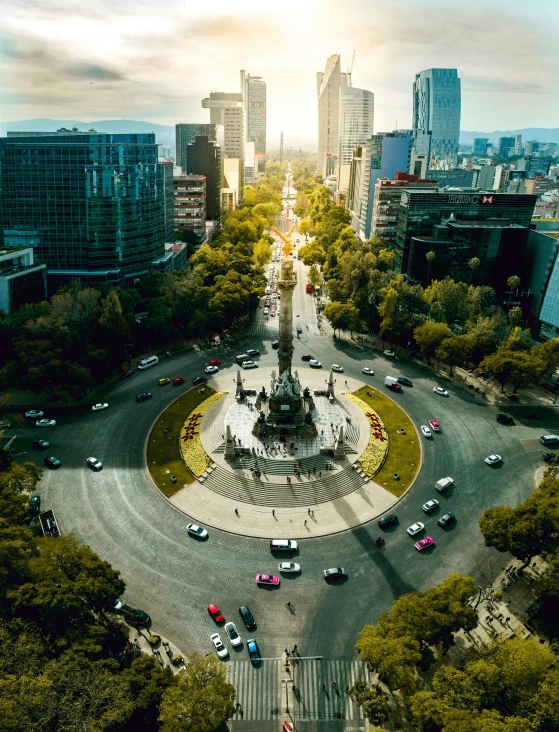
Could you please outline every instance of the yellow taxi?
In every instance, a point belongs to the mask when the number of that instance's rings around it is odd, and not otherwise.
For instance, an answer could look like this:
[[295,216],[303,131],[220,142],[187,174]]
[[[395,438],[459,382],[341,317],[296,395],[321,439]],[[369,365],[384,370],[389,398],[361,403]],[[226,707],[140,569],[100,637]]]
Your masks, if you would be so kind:
[[159,385],[165,385],[171,383],[171,382],[170,378],[164,377],[158,380]]

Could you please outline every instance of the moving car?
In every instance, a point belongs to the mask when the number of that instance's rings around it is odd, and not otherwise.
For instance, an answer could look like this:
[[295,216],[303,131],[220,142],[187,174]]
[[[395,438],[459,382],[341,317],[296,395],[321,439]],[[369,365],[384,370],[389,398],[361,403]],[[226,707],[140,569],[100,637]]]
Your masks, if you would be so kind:
[[197,385],[207,383],[207,379],[206,378],[202,376],[198,376],[193,379],[192,382],[193,385]]
[[335,567],[337,568],[332,568],[324,570],[324,577],[326,581],[331,580],[340,579],[348,576],[347,572],[344,568],[340,567]]
[[428,426],[424,425],[421,425],[421,431],[424,437],[429,438],[433,437],[431,431]]
[[453,478],[449,477],[446,477],[439,480],[435,485],[436,490],[440,493],[445,492],[449,486],[451,486],[454,482]]
[[216,651],[219,658],[224,658],[228,656],[228,650],[224,645],[220,636],[217,632],[211,635],[211,639]]
[[34,410],[29,410],[25,413],[25,417],[28,418],[36,418],[34,419],[40,418],[44,416],[44,412],[40,410],[38,410],[32,409]]
[[247,349],[246,354],[252,357],[258,356],[260,353],[261,352],[257,349]]
[[257,585],[265,585],[276,586],[280,584],[280,580],[278,576],[276,576],[265,574],[257,574],[255,580]]
[[56,469],[60,467],[61,465],[61,461],[55,457],[48,457],[44,458],[44,465],[52,469]]
[[455,521],[455,516],[452,512],[448,512],[438,519],[438,523],[441,527],[445,528]]
[[41,419],[36,422],[36,426],[39,427],[48,427],[55,426],[56,424],[56,420],[48,419]]
[[92,406],[92,411],[100,411],[108,408],[108,403],[99,403]]
[[410,536],[414,536],[423,531],[425,527],[423,523],[421,522],[417,522],[408,527],[407,532]]
[[217,366],[221,365],[221,360],[219,359],[212,359],[209,361],[209,365],[212,366]]
[[248,361],[244,361],[241,365],[244,370],[252,369],[258,367],[258,365],[255,361],[249,360]]
[[322,368],[322,363],[315,359],[311,359],[309,362],[309,366],[312,368]]
[[94,470],[101,470],[103,466],[101,461],[94,457],[88,457],[87,462],[88,466]]
[[204,539],[208,537],[208,531],[202,527],[198,525],[190,522],[187,526],[187,533],[197,538]]
[[385,357],[390,357],[390,358],[395,356],[395,352],[392,351],[387,349],[383,351],[383,355],[387,356]]
[[134,375],[135,372],[131,369],[128,369],[128,370],[124,372],[120,375],[120,379],[123,380],[129,378]]
[[435,545],[435,541],[433,537],[427,536],[415,543],[415,548],[419,551],[423,551],[423,550]]
[[138,402],[142,402],[144,401],[152,398],[152,394],[148,392],[144,392],[137,395],[136,396],[136,401]]
[[440,425],[437,420],[432,419],[428,420],[428,421],[431,428],[434,432],[440,432],[441,430]]
[[274,539],[270,541],[270,551],[273,552],[281,551],[292,552],[296,552],[298,549],[298,545],[297,541],[293,540],[285,539]]
[[438,395],[446,397],[450,396],[449,395],[448,391],[442,388],[437,386],[438,387],[433,388],[433,392]]
[[300,565],[294,562],[281,562],[278,566],[279,572],[290,574],[294,574],[299,573],[301,569]]
[[439,501],[436,499],[432,499],[422,505],[422,510],[426,513],[428,513],[435,509],[435,508],[439,506]]
[[177,386],[185,383],[185,378],[181,377],[175,377],[172,382],[174,386]]
[[485,458],[485,463],[489,465],[495,465],[501,462],[502,458],[498,455],[496,454],[492,454]]
[[361,372],[367,375],[374,375],[374,371],[370,368],[368,367],[364,367]]
[[398,377],[398,382],[401,384],[409,387],[413,387],[413,384],[411,380],[405,377]]
[[272,348],[277,350],[279,347],[279,341],[276,340],[271,343],[271,346]]
[[234,623],[230,621],[230,622],[226,623],[224,627],[225,630],[233,647],[238,647],[242,645],[242,639],[238,632]]
[[310,354],[305,354],[301,356],[301,359],[304,361],[311,361],[312,359],[312,355]]
[[214,604],[210,604],[207,608],[207,610],[211,618],[218,624],[224,621],[224,617],[218,607]]
[[389,514],[378,520],[378,526],[383,529],[387,528],[398,523],[398,519],[397,515],[393,514]]
[[263,313],[264,315],[268,315],[269,313],[269,308],[267,307],[265,307]]
[[163,377],[158,380],[158,384],[161,385],[166,385],[170,383],[171,383],[171,379],[167,377]]
[[255,639],[252,638],[247,640],[247,646],[251,663],[255,666],[259,665],[261,661],[261,657],[257,643]]
[[252,614],[247,606],[240,606],[239,609],[239,613],[244,623],[247,630],[252,630],[256,628],[256,623],[254,618]]
[[209,366],[205,368],[205,373],[207,374],[211,374],[215,373],[219,371],[219,368],[216,366]]
[[145,612],[125,603],[117,599],[114,610],[124,617],[125,621],[132,625],[139,626],[143,626],[148,625],[151,621],[150,616]]
[[36,449],[44,450],[49,448],[50,446],[50,442],[43,440],[33,440],[32,443],[32,447]]
[[384,382],[386,387],[394,391],[401,392],[401,386],[398,382],[398,378],[387,375]]
[[513,418],[507,415],[503,414],[497,414],[496,419],[498,423],[506,425],[510,425],[514,424],[514,422]]
[[331,368],[333,372],[334,371],[339,373],[343,373],[344,371],[343,367],[342,366],[337,364],[333,364]]

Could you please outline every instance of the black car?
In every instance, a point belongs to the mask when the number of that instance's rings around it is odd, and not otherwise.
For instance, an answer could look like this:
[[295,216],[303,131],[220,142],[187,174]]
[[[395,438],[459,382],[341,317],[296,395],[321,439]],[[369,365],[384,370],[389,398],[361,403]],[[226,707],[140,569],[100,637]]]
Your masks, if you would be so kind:
[[41,499],[39,495],[33,495],[30,499],[30,508],[29,515],[34,516],[39,515],[40,511]]
[[118,600],[115,605],[115,612],[121,614],[126,622],[132,625],[139,626],[147,626],[151,621],[150,616],[145,612]]
[[279,350],[279,341],[276,340],[271,343],[272,348],[277,350],[278,348]]
[[247,349],[246,354],[252,357],[257,356],[261,353],[260,352],[258,349]]
[[192,382],[193,385],[197,385],[207,383],[207,378],[203,376],[198,376],[193,379]]
[[132,370],[130,369],[124,372],[120,375],[120,379],[122,380],[126,379],[130,377],[136,373]]
[[542,454],[542,456],[543,460],[547,463],[554,463],[557,461],[558,455],[554,453],[548,452]]
[[384,529],[389,527],[398,523],[398,517],[394,514],[388,514],[380,519],[378,522],[379,527]]
[[138,402],[142,402],[144,401],[152,398],[152,394],[148,392],[144,392],[137,395],[136,396],[136,401]]
[[440,517],[438,521],[439,526],[443,527],[444,528],[448,527],[451,523],[453,523],[455,519],[455,515],[453,513],[449,512]]
[[496,419],[497,422],[501,424],[508,425],[514,424],[514,422],[513,418],[507,415],[503,414],[497,414]]
[[256,623],[252,614],[247,606],[240,606],[239,609],[239,613],[247,629],[248,630],[252,630],[256,628]]
[[50,443],[48,441],[44,440],[33,440],[32,443],[32,447],[36,449],[44,450],[49,448],[50,447]]
[[529,419],[538,419],[541,417],[537,414],[532,412],[525,412],[523,415],[524,418]]
[[413,385],[412,381],[405,377],[398,377],[397,381],[401,384],[409,387],[413,387]]
[[323,576],[326,581],[347,578],[348,575],[346,570],[341,567],[335,567],[333,568],[327,569],[323,571]]
[[61,461],[55,457],[46,457],[44,460],[44,465],[52,469],[56,469],[60,467],[61,465]]

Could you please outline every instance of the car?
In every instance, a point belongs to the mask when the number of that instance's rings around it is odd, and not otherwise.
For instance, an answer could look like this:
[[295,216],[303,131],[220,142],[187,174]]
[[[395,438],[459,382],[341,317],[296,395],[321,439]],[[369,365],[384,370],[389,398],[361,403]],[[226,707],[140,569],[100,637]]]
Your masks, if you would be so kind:
[[32,447],[36,449],[44,450],[49,448],[50,446],[50,442],[43,440],[33,440],[32,443]]
[[323,574],[325,580],[332,580],[344,578],[348,576],[347,572],[344,568],[340,567],[335,567],[337,568],[332,568],[324,570]]
[[370,368],[368,367],[364,367],[361,372],[367,375],[374,375],[374,371]]
[[41,499],[39,495],[33,495],[30,499],[30,506],[29,515],[34,516],[39,515],[40,511]]
[[429,419],[428,422],[431,428],[434,432],[440,432],[441,430],[440,425],[437,420],[431,419]]
[[410,536],[414,536],[420,533],[424,530],[425,526],[422,522],[417,522],[408,527],[407,532]]
[[445,528],[455,521],[455,516],[452,512],[447,512],[447,513],[440,517],[438,521],[439,526]]
[[120,375],[120,379],[123,380],[129,378],[135,374],[134,370],[130,369],[127,370]]
[[414,546],[418,551],[422,551],[430,547],[435,545],[435,541],[433,537],[428,536],[416,542]]
[[555,463],[559,457],[559,455],[554,453],[548,452],[542,454],[542,456],[543,460],[547,463]]
[[265,307],[263,313],[264,315],[268,315],[269,313],[269,308],[267,307]]
[[231,621],[225,624],[224,628],[229,638],[230,642],[233,647],[238,647],[242,645],[242,639],[238,632],[234,623]]
[[192,382],[193,385],[198,385],[202,384],[207,383],[207,379],[206,378],[202,376],[198,376],[193,379]]
[[211,635],[211,639],[216,651],[219,658],[226,658],[229,654],[227,649],[224,645],[220,636],[218,633],[214,633]]
[[433,388],[433,393],[434,393],[441,396],[448,397],[449,395],[448,391],[439,386]]
[[344,371],[343,367],[342,366],[337,364],[333,364],[331,368],[333,372],[334,371],[339,373],[343,373]]
[[437,507],[439,506],[439,501],[436,499],[432,499],[423,504],[422,509],[425,513],[429,513]]
[[209,361],[209,365],[212,366],[217,366],[221,365],[221,360],[219,359],[212,359]]
[[135,398],[137,402],[142,402],[144,401],[152,398],[152,394],[148,392],[144,392],[144,393],[137,394]]
[[219,368],[216,366],[209,366],[205,368],[205,373],[210,374],[211,374],[215,373],[219,371]]
[[114,611],[122,615],[129,624],[137,626],[143,626],[148,625],[151,621],[150,616],[145,612],[125,603],[120,600],[115,603]]
[[247,349],[246,354],[252,357],[258,356],[260,353],[261,352],[257,349]]
[[431,431],[429,427],[425,425],[421,425],[421,431],[424,437],[429,438],[433,437]]
[[276,340],[271,343],[271,347],[276,350],[279,348],[279,341]]
[[241,367],[245,370],[256,368],[258,368],[258,364],[255,361],[249,360],[242,362]]
[[397,515],[393,514],[389,514],[378,520],[378,526],[383,529],[387,528],[398,523],[398,519]]
[[540,419],[540,416],[538,414],[530,412],[525,412],[523,415],[524,418],[529,419],[536,419],[534,420]]
[[249,654],[250,661],[254,666],[258,666],[261,662],[261,658],[257,642],[254,638],[252,638],[247,640],[247,647]]
[[88,466],[94,470],[101,470],[103,466],[101,461],[94,457],[89,457],[86,462],[87,462]]
[[502,460],[501,456],[500,456],[496,454],[492,454],[485,458],[485,463],[489,465],[495,465],[501,462]]
[[167,377],[163,377],[158,380],[158,384],[161,385],[166,385],[170,383],[171,383],[171,379]]
[[312,356],[311,354],[305,354],[301,356],[301,360],[306,361],[311,361],[313,357]]
[[34,419],[40,418],[44,416],[44,412],[40,410],[38,410],[32,409],[34,410],[29,410],[25,413],[25,417],[28,418],[36,418]]
[[254,618],[252,614],[247,606],[242,606],[238,608],[241,617],[244,623],[247,630],[252,630],[256,628],[256,623]]
[[454,479],[450,477],[446,477],[439,480],[435,485],[436,490],[440,493],[446,492],[447,488],[454,484]]
[[312,368],[322,368],[322,363],[315,359],[311,359],[309,362],[309,366]]
[[187,533],[197,538],[204,539],[208,537],[208,531],[202,527],[198,525],[190,522],[187,526]]
[[300,565],[294,562],[281,562],[278,566],[278,571],[289,574],[293,574],[300,573],[301,569]]
[[265,585],[276,586],[280,584],[280,580],[278,576],[271,575],[265,574],[257,574],[255,580],[257,585]]
[[92,411],[96,412],[97,411],[101,411],[108,408],[109,407],[108,403],[99,403],[92,406]]
[[513,418],[508,415],[502,414],[501,413],[496,415],[496,421],[501,424],[507,425],[511,425],[515,423],[514,422]]
[[181,377],[175,377],[174,379],[173,377],[172,384],[175,386],[177,386],[185,383],[185,378]]
[[413,387],[413,382],[409,379],[405,377],[398,377],[397,381],[401,384],[409,387]]
[[56,425],[56,420],[48,419],[41,419],[36,422],[36,426],[39,427],[51,427]]
[[224,617],[218,607],[214,604],[210,604],[207,608],[207,610],[211,618],[218,624],[224,621]]
[[55,457],[44,457],[44,465],[52,469],[56,469],[60,467],[61,465],[61,461]]

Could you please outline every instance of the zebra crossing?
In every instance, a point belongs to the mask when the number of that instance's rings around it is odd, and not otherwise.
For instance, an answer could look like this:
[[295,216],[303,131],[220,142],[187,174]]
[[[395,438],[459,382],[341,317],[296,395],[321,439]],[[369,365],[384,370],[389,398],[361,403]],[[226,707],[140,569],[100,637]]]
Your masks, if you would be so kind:
[[[294,719],[301,722],[336,720],[359,721],[364,719],[362,709],[345,691],[346,685],[352,686],[357,680],[369,681],[370,674],[365,664],[361,660],[332,659],[294,659],[292,661],[292,677],[295,688],[289,691]],[[236,688],[237,700],[241,705],[243,722],[277,720],[284,714],[286,689],[284,681],[287,677],[281,659],[263,660],[259,667],[253,667],[250,661],[233,661],[229,663],[229,680]],[[331,682],[336,682],[337,686],[333,687]]]
[[[278,321],[269,321],[255,320],[247,332],[251,335],[258,335],[266,337],[276,338],[278,334]],[[309,326],[303,329],[303,336],[308,335],[318,336],[322,335],[317,323],[309,324],[307,325]]]

